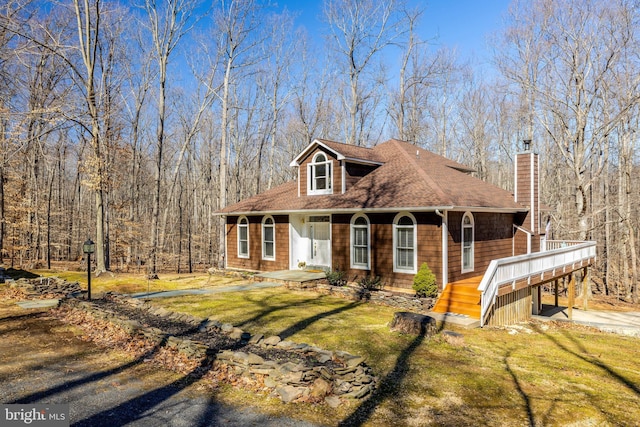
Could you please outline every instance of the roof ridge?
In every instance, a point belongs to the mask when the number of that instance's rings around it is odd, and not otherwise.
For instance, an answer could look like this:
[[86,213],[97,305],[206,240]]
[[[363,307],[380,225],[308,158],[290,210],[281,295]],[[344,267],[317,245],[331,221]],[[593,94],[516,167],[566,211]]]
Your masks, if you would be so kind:
[[[434,191],[437,195],[448,202],[448,204],[453,204],[453,201],[451,199],[433,179],[428,175],[411,155],[407,152],[405,148],[400,145],[402,142],[395,139],[392,139],[393,143],[398,147],[404,156],[414,167],[417,172],[424,180]],[[419,150],[421,148],[415,147]]]

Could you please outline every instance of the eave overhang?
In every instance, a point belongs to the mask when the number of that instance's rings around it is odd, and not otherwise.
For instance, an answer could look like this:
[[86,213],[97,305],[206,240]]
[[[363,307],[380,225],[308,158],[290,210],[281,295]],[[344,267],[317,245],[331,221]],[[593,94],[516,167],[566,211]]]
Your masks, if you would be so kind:
[[228,216],[251,215],[286,215],[291,214],[322,213],[336,214],[345,213],[391,213],[403,211],[416,212],[434,212],[438,211],[461,212],[490,213],[525,213],[530,210],[527,208],[502,208],[463,206],[453,206],[403,207],[402,206],[387,208],[355,208],[312,209],[290,210],[275,210],[253,211],[240,211],[223,213],[219,212],[213,213],[213,216]]

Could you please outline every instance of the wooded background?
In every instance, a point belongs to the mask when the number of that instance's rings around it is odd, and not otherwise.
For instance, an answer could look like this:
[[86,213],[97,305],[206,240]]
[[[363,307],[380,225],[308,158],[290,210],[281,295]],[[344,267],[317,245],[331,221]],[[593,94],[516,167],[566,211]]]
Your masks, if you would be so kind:
[[418,35],[422,17],[429,12],[399,0],[323,0],[323,23],[315,29],[295,26],[295,13],[257,0],[216,0],[212,4],[193,0],[141,0],[136,4],[122,1],[78,0],[47,1],[5,0],[0,6],[0,263],[13,266],[48,266],[55,260],[81,260],[82,242],[90,237],[96,241],[96,270],[193,271],[219,265],[225,245],[215,210],[294,178],[288,162],[315,137],[371,147],[391,137],[406,140],[475,168],[477,176],[507,189],[513,188],[513,159],[523,139],[531,139],[541,161],[542,201],[550,210],[552,239],[597,239],[599,256],[593,291],[637,300],[639,217],[638,165],[640,80],[639,5],[633,0],[525,0],[512,3],[503,27],[491,40],[495,52],[491,68],[459,60],[455,51]]

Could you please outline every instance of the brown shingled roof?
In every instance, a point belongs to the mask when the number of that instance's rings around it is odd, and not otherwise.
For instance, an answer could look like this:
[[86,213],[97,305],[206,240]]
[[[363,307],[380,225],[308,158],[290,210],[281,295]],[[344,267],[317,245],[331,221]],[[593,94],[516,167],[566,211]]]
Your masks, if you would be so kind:
[[523,207],[515,202],[511,193],[467,174],[473,170],[466,166],[430,152],[408,143],[392,139],[373,148],[357,147],[324,140],[316,140],[347,158],[384,163],[361,179],[343,194],[305,196],[299,197],[297,182],[290,182],[229,206],[217,213],[225,214],[259,212],[318,211],[329,210],[340,211],[370,210],[456,208],[476,208],[499,209],[511,211],[524,211]]

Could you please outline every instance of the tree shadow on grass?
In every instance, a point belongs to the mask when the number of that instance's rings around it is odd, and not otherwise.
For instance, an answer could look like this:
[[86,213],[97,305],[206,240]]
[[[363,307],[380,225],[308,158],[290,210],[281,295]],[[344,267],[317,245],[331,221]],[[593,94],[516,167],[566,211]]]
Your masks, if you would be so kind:
[[42,311],[37,311],[39,312],[33,312],[24,314],[8,316],[4,317],[0,317],[0,323],[15,321],[34,319],[36,318],[43,317],[46,313]]
[[511,377],[518,394],[522,399],[525,405],[528,419],[528,425],[532,427],[536,425],[532,408],[530,398],[523,389],[519,379],[511,367],[509,363],[509,358],[511,357],[513,350],[509,349],[505,355],[503,359],[504,364],[507,372]]
[[575,357],[601,369],[636,395],[640,397],[640,386],[612,369],[611,367],[599,360],[593,357],[588,357],[588,352],[582,343],[566,331],[561,331],[562,334],[569,340],[574,343],[581,353],[574,351],[551,335],[541,330],[537,325],[533,325],[533,329],[544,336],[565,352]]
[[401,389],[402,383],[409,371],[410,359],[412,355],[425,339],[426,330],[423,333],[417,336],[413,340],[401,353],[393,369],[380,381],[378,386],[367,400],[361,403],[356,410],[339,423],[339,426],[361,426],[370,418],[376,409],[387,399],[396,397],[401,394]]
[[314,315],[310,317],[303,319],[287,328],[278,334],[279,337],[284,340],[303,330],[304,330],[314,323],[320,320],[331,316],[340,313],[350,310],[363,304],[359,302],[352,302],[350,303],[336,308],[331,310],[322,312]]
[[254,316],[239,323],[236,326],[241,328],[259,321],[264,318],[276,312],[296,306],[305,305],[314,302],[322,300],[324,296],[319,296],[311,298],[307,298],[301,301],[298,301],[293,304],[290,302],[286,302],[270,304],[269,298],[251,298],[250,294],[245,294],[244,299],[258,306],[262,309],[256,314]]
[[26,270],[10,268],[6,270],[6,274],[10,277],[15,280],[23,278],[28,279],[32,279],[41,277],[39,275]]

